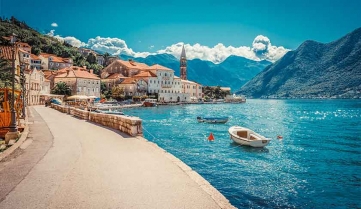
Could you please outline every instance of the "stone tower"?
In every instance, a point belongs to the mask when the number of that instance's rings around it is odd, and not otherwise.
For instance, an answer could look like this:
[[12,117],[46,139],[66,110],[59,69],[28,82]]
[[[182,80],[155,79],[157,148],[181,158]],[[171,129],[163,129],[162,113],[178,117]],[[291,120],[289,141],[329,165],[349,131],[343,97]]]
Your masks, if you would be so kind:
[[184,45],[183,46],[180,58],[180,78],[183,80],[187,80],[187,62],[185,50]]

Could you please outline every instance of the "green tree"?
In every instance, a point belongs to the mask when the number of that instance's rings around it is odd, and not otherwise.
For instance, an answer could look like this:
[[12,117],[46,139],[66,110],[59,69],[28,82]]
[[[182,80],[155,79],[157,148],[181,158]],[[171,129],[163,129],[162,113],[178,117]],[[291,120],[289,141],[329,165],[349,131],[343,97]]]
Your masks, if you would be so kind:
[[96,58],[94,54],[93,53],[89,53],[86,59],[86,61],[90,64],[96,64],[97,62],[96,63]]
[[31,49],[31,53],[37,55],[39,55],[41,52],[40,48],[36,47],[32,47]]
[[101,82],[100,88],[101,92],[101,94],[106,94],[107,88],[106,83],[105,82]]
[[114,86],[111,91],[111,94],[113,98],[118,99],[123,99],[124,97],[124,88],[119,86]]
[[12,69],[11,65],[9,61],[1,57],[0,58],[0,80],[3,84],[5,88],[6,87],[11,86],[12,77],[11,73],[11,69]]
[[65,95],[70,96],[72,91],[71,92],[71,88],[64,82],[58,82],[58,84],[57,82],[51,92],[52,94]]
[[104,64],[102,65],[106,66],[109,58],[111,55],[107,52],[103,54],[104,60]]

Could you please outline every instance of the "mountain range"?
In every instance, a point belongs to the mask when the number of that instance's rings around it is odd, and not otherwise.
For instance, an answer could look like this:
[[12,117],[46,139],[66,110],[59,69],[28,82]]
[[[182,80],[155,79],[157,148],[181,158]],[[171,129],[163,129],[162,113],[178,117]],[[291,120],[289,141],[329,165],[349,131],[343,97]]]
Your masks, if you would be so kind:
[[[199,83],[205,86],[213,86],[230,87],[232,92],[239,90],[241,86],[247,82],[260,72],[267,66],[272,63],[268,61],[255,61],[247,59],[243,57],[235,56],[230,56],[220,64],[215,64],[212,62],[198,59],[188,60],[187,63],[187,79]],[[125,55],[120,55],[120,58],[124,60],[132,59],[138,62],[146,63],[148,65],[159,64],[169,68],[175,71],[175,75],[178,76],[180,75],[180,64],[179,59],[170,54],[159,54],[155,55],[150,55],[145,58],[138,57],[136,58]]]
[[361,28],[359,28],[337,40],[326,44],[308,40],[301,44],[296,50],[288,52],[279,60],[266,68],[243,86],[237,93],[244,94],[249,97],[258,98],[361,98]]

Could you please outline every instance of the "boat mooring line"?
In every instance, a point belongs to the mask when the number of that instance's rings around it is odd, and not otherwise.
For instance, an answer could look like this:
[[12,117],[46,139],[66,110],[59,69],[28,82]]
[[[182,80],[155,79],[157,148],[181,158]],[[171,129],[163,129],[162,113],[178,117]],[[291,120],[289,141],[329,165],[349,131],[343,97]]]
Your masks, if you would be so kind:
[[142,128],[150,135],[155,139],[157,139],[157,138],[144,128],[144,125]]

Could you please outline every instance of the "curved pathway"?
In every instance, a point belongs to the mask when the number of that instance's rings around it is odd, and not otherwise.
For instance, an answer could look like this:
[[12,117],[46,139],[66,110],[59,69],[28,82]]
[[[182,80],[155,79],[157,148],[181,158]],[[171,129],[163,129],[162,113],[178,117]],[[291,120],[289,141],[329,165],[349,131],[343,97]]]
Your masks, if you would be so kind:
[[[1,199],[0,208],[205,208],[209,209],[216,208],[233,208],[226,199],[196,173],[180,161],[156,146],[140,137],[129,137],[117,131],[90,123],[42,106],[30,107],[36,119],[30,127],[29,140],[27,147],[20,155],[0,165],[4,165],[0,170],[0,178],[6,179],[17,174],[17,170],[24,170],[16,181],[9,179],[8,184],[1,182],[1,192],[6,196]],[[35,157],[28,154],[32,152]],[[8,185],[6,191],[4,185]]]

